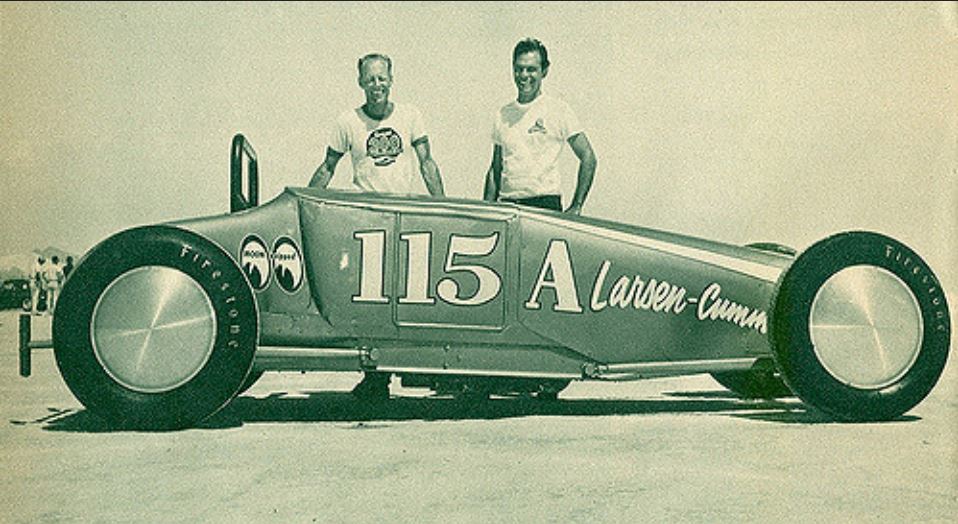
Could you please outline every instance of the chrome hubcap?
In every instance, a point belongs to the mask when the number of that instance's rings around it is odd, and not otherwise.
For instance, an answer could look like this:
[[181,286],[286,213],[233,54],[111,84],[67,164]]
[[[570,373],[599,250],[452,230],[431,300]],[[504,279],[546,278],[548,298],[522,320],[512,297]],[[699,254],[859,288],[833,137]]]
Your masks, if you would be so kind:
[[903,281],[891,272],[875,266],[858,265],[848,267],[832,275],[819,289],[812,303],[809,329],[814,350],[823,367],[836,379],[848,385],[863,389],[878,389],[894,383],[907,373],[917,359],[923,338],[923,324],[920,307],[914,295]]
[[95,355],[105,371],[118,383],[131,390],[147,393],[157,393],[171,390],[189,381],[202,369],[212,354],[216,331],[215,311],[207,295],[197,282],[186,274],[173,268],[158,266],[147,266],[131,270],[117,277],[105,290],[94,307],[91,325],[91,337]]

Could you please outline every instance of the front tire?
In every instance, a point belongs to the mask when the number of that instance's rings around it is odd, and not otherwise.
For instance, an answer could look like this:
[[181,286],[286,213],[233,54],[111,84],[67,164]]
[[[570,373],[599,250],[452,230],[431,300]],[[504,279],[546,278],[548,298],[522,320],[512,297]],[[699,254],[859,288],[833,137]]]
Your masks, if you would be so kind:
[[213,243],[194,233],[161,225],[128,230],[101,243],[76,268],[62,291],[53,325],[53,339],[57,364],[65,381],[78,400],[93,413],[113,423],[147,429],[174,429],[192,426],[219,410],[235,396],[251,369],[258,331],[255,299],[246,278],[230,256]]
[[782,277],[770,325],[776,359],[787,383],[802,401],[841,420],[872,421],[893,419],[908,411],[926,397],[941,375],[949,352],[950,326],[948,308],[941,286],[927,264],[909,248],[890,238],[875,233],[855,232],[836,235],[813,245],[798,258]]

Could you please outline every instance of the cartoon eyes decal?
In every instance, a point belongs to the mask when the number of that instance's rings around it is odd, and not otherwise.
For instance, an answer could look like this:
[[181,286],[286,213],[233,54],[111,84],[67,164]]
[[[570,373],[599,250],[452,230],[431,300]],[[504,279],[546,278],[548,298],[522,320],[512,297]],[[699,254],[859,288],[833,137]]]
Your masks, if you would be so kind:
[[240,252],[240,264],[242,269],[247,276],[253,289],[257,291],[261,291],[266,288],[269,283],[271,272],[271,265],[269,252],[265,244],[260,238],[255,235],[249,235],[242,241]]
[[274,242],[272,252],[270,252],[264,241],[255,235],[247,235],[242,242],[240,252],[240,264],[255,291],[263,291],[269,286],[270,280],[274,275],[279,286],[288,293],[294,293],[301,287],[304,275],[302,252],[293,239],[287,236],[281,236]]
[[282,289],[287,292],[292,293],[298,290],[302,283],[303,279],[303,261],[301,252],[299,248],[291,238],[283,236],[277,239],[273,248],[273,267],[277,282]]

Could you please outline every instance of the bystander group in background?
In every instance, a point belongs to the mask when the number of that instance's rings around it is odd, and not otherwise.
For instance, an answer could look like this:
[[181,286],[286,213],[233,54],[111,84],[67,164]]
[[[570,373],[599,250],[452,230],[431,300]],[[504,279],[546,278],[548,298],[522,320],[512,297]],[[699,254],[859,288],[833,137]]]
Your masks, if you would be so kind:
[[[29,280],[31,291],[31,311],[33,315],[52,314],[61,288],[66,278],[67,271],[72,271],[72,257],[68,257],[66,267],[62,266],[58,256],[52,256],[49,262],[44,256],[40,255],[32,267]],[[39,308],[41,299],[45,299],[46,307],[42,312]]]

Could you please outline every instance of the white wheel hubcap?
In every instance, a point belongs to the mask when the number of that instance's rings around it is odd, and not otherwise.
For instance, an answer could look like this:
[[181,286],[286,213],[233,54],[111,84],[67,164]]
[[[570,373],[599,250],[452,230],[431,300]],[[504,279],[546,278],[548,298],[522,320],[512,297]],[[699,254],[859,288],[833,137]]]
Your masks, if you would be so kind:
[[197,375],[209,359],[213,351],[217,326],[213,306],[205,292],[193,278],[176,269],[160,266],[147,266],[131,270],[117,277],[105,290],[94,307],[91,324],[91,337],[95,355],[105,371],[117,382],[125,387],[138,392],[157,393],[171,390],[184,384]]
[[916,361],[923,340],[923,324],[920,307],[914,295],[901,279],[885,269],[867,265],[849,266],[833,275],[819,289],[812,303],[809,330],[815,353],[823,366],[834,378],[848,385],[863,389],[879,389],[894,383],[906,374]]

